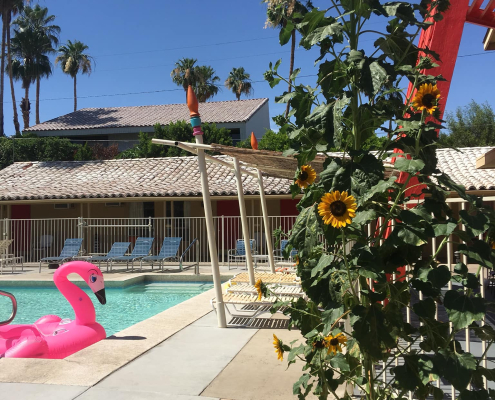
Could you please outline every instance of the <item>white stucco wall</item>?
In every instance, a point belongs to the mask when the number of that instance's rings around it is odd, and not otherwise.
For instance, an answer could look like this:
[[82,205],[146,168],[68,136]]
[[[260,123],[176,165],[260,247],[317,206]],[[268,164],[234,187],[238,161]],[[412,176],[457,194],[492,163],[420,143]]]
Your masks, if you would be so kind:
[[[269,103],[267,100],[263,105],[247,122],[245,126],[245,132],[246,136],[243,137],[244,139],[250,136],[253,131],[258,141],[265,133],[266,129],[270,128]],[[241,135],[242,138],[242,132]]]

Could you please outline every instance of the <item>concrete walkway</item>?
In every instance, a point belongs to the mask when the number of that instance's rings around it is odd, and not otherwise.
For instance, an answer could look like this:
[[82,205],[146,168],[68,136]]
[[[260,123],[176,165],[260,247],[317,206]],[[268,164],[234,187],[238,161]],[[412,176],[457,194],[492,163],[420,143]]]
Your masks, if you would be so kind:
[[[257,331],[253,329],[219,329],[216,324],[216,315],[211,312],[142,355],[138,358],[115,372],[92,387],[17,383],[0,383],[0,392],[4,398],[15,398],[24,400],[53,399],[61,400],[84,399],[107,399],[111,393],[112,400],[148,399],[183,400],[196,399],[211,382],[232,360]],[[202,400],[209,400],[203,396]]]

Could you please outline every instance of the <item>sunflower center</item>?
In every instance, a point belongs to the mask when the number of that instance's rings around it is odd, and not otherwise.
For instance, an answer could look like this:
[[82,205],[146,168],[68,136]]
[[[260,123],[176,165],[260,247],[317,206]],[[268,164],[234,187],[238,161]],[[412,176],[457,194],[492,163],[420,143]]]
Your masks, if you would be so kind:
[[332,202],[330,205],[330,210],[333,215],[339,217],[344,215],[347,210],[347,207],[345,203],[340,200],[339,200]]
[[340,343],[339,342],[338,338],[334,338],[330,340],[330,345],[335,346],[336,346]]
[[299,175],[299,180],[304,181],[306,181],[308,178],[308,173],[306,171],[302,171]]
[[318,340],[313,343],[315,344],[313,344],[316,349],[321,349],[325,347],[324,342],[323,340]]
[[432,108],[434,106],[433,102],[435,98],[436,97],[431,94],[425,94],[422,99],[422,102],[424,106],[428,108]]

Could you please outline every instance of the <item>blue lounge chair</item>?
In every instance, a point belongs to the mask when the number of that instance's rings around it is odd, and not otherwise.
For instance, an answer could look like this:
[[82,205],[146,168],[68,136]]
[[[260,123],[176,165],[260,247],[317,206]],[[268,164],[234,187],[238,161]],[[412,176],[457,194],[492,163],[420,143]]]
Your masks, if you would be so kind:
[[83,241],[82,237],[77,239],[66,239],[62,250],[59,257],[45,257],[40,260],[39,272],[41,272],[41,267],[42,263],[56,263],[61,264],[72,259],[77,256],[79,252]]
[[[289,240],[288,240],[284,239],[286,240],[281,240],[280,256],[276,256],[279,258],[285,259],[283,253],[288,244]],[[296,251],[298,250],[292,249],[290,253],[290,261],[298,252]]]
[[107,255],[101,256],[93,256],[88,259],[89,262],[98,262],[98,266],[100,266],[102,262],[106,262],[107,272],[109,268],[109,263],[112,264],[113,259],[119,257],[123,257],[127,251],[131,243],[129,242],[115,242],[110,250]]
[[[236,243],[236,248],[228,251],[228,267],[230,271],[230,265],[231,261],[234,262],[238,262],[239,260],[244,261],[246,261],[246,254],[245,243],[244,239],[238,239]],[[252,253],[254,255],[258,253],[253,249],[256,247],[256,242],[254,239],[250,239],[250,243],[251,255]]]
[[[154,239],[155,238],[143,237],[137,237],[132,253],[128,256],[122,256],[113,258],[111,262],[126,262],[127,270],[129,262],[131,262],[131,267],[133,271],[133,267],[134,261],[138,260],[149,255]],[[112,265],[111,268],[112,271]]]
[[152,269],[154,262],[158,262],[162,271],[163,271],[163,265],[164,261],[169,260],[173,260],[178,261],[178,254],[179,248],[182,238],[178,237],[170,237],[164,239],[162,245],[160,252],[157,256],[151,256],[145,257],[140,260],[140,267],[142,271],[143,262],[151,263]]

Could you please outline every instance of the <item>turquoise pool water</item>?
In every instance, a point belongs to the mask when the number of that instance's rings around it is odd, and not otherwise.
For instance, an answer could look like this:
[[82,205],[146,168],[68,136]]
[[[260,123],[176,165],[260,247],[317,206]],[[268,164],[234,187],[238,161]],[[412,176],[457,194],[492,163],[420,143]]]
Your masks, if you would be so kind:
[[[124,288],[106,288],[106,305],[101,305],[89,289],[84,289],[92,300],[96,311],[96,320],[106,329],[107,337],[199,294],[214,287],[212,283],[182,283],[174,282],[172,283],[158,283],[137,285]],[[28,324],[32,323],[42,316],[50,314],[57,315],[63,318],[75,318],[72,308],[68,302],[56,288],[34,287],[10,287],[2,289],[15,295],[18,303],[18,312],[13,324]],[[10,299],[0,296],[0,320],[5,320],[10,316],[11,308]]]

